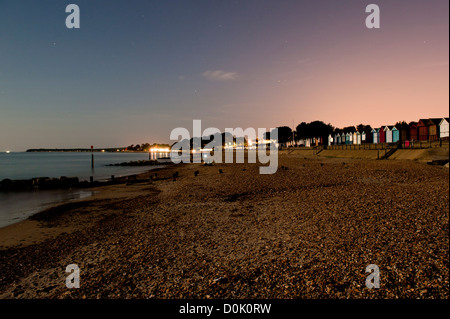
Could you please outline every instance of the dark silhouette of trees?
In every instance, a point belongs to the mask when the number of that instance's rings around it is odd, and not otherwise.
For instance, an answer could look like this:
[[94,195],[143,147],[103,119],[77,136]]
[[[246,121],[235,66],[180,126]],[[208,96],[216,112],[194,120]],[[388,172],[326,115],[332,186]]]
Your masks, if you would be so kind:
[[281,143],[286,143],[292,141],[293,135],[292,130],[290,127],[286,126],[282,126],[277,128],[278,130],[278,142]]
[[349,127],[344,127],[343,129],[343,133],[345,134],[350,133],[354,133],[358,130],[354,127],[356,126],[347,126]]
[[401,121],[400,123],[400,121],[396,123],[395,126],[398,130],[407,130],[409,129],[409,125],[405,121]]
[[325,140],[328,138],[329,134],[333,133],[335,129],[331,124],[326,124],[321,121],[314,121],[309,123],[303,122],[299,124],[296,128],[296,134],[297,138],[303,139],[308,138],[321,138]]

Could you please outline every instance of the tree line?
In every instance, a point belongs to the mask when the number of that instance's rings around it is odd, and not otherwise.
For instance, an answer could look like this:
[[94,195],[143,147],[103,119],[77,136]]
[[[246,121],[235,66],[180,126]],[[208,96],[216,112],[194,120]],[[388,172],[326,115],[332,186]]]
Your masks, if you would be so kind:
[[128,151],[138,151],[147,152],[152,148],[168,148],[171,146],[168,144],[162,144],[154,143],[150,145],[149,143],[145,143],[141,144],[135,144],[137,145],[131,144],[131,145],[126,147],[125,150]]

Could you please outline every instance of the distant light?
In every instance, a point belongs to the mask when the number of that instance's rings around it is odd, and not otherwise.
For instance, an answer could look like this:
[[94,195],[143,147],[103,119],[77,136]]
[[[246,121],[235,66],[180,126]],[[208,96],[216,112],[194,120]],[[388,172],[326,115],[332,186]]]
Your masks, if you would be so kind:
[[151,147],[150,152],[170,152],[170,149],[168,148],[152,148]]
[[8,150],[5,152],[8,154],[11,152]]

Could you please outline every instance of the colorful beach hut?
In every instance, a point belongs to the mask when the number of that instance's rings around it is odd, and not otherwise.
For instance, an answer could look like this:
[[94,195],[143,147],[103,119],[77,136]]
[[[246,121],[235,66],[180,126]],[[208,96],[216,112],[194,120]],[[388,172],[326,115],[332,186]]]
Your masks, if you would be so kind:
[[386,134],[385,127],[387,126],[381,126],[379,130],[379,143],[386,143]]
[[398,143],[400,139],[400,131],[394,126],[393,125],[391,132],[392,130],[392,142],[394,143]]
[[350,133],[346,133],[345,136],[345,144],[351,144],[351,135]]
[[378,144],[379,142],[379,135],[378,131],[379,133],[378,129],[374,129],[376,128],[372,129],[371,134],[372,132],[372,136],[373,144]]

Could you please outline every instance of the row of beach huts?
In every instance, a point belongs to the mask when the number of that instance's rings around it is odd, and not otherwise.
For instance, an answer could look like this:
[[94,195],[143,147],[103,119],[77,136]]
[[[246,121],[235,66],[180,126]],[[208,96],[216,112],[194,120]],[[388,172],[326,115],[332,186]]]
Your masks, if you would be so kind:
[[359,132],[335,134],[330,134],[328,137],[328,145],[339,145],[371,143],[375,144],[390,143],[405,143],[406,148],[411,143],[418,141],[436,141],[449,138],[449,118],[432,118],[428,119],[421,119],[417,122],[413,122],[405,127],[399,127],[386,125],[379,128],[375,128],[370,132]]

